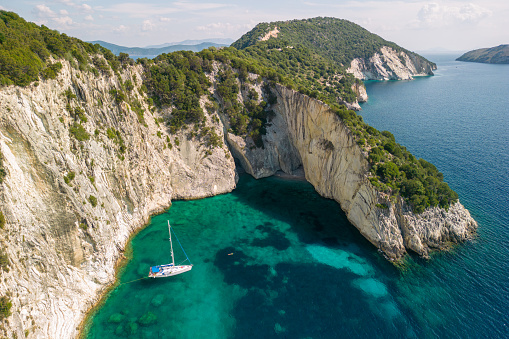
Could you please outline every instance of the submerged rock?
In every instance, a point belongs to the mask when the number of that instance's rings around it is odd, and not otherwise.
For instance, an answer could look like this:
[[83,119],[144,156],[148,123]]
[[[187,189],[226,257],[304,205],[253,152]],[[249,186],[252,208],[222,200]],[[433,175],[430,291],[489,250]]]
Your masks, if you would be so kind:
[[108,320],[109,323],[121,323],[125,318],[125,316],[119,313],[115,313],[111,315]]
[[148,326],[153,324],[157,322],[157,316],[153,313],[149,311],[143,315],[139,320],[138,323],[143,326]]
[[151,304],[154,306],[158,307],[158,306],[162,305],[162,304],[164,300],[164,295],[162,294],[158,294],[151,300]]

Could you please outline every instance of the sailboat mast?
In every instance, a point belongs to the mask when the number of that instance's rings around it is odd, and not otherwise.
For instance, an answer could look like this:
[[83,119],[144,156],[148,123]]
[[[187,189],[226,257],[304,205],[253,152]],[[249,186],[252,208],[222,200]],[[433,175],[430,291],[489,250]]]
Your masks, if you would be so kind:
[[175,264],[174,259],[174,255],[172,243],[171,231],[171,227],[168,219],[169,236],[170,243],[171,249],[172,265],[174,266]]

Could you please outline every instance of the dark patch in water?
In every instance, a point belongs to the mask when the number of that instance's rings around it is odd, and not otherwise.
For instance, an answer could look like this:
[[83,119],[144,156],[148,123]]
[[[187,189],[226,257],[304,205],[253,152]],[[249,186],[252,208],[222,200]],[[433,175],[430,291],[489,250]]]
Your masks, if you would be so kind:
[[337,238],[333,237],[327,237],[322,239],[323,243],[329,247],[335,247],[339,246],[339,242]]
[[214,262],[215,266],[219,268],[224,275],[224,279],[227,284],[236,284],[242,287],[247,288],[257,287],[258,288],[263,289],[267,287],[267,280],[269,272],[269,265],[248,265],[247,261],[251,259],[241,251],[237,250],[233,247],[228,247],[217,251]]
[[[236,329],[235,338],[341,338],[346,333],[364,337],[378,337],[377,327],[382,326],[381,319],[373,317],[370,326],[364,326],[365,314],[369,307],[361,291],[351,285],[350,280],[354,275],[344,270],[338,270],[326,265],[318,264],[303,265],[285,263],[276,265],[277,275],[266,284],[260,284],[264,289],[251,288],[245,296],[240,299],[232,313],[236,321]],[[391,334],[398,337],[396,328]],[[327,288],[327,294],[322,291],[323,287]]]
[[290,247],[291,244],[284,234],[284,233],[271,227],[274,224],[267,222],[263,225],[258,225],[255,229],[262,231],[266,237],[262,239],[255,239],[250,243],[254,246],[261,247],[267,247],[271,246],[278,250],[283,251]]

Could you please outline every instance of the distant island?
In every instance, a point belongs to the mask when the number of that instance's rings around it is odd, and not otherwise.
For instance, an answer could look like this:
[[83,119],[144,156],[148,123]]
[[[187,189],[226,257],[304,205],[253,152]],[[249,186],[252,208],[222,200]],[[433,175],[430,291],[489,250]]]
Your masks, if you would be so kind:
[[476,62],[480,63],[501,64],[509,64],[509,45],[500,45],[496,47],[479,49],[467,52],[460,57],[455,60],[459,61]]
[[[197,52],[212,47],[216,47],[216,48],[229,46],[228,39],[221,39],[219,42],[202,40],[187,40],[180,43],[169,43],[161,45],[144,47],[127,47],[114,44],[99,40],[90,42],[90,43],[99,45],[112,51],[115,55],[119,55],[121,53],[127,53],[130,57],[135,59],[144,57],[153,58],[160,54],[178,51],[188,51]],[[210,39],[213,40],[220,40],[218,39]]]

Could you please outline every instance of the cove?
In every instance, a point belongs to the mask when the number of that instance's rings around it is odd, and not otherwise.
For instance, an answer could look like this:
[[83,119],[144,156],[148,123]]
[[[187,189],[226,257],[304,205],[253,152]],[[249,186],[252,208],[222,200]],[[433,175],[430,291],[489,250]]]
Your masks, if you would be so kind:
[[[380,273],[381,267],[394,275],[394,270],[357,231],[348,221],[336,202],[320,197],[307,182],[283,179],[276,177],[258,180],[242,174],[237,189],[232,193],[195,201],[175,201],[168,212],[154,217],[150,225],[139,233],[132,241],[133,257],[119,277],[120,284],[146,276],[150,265],[170,261],[166,220],[170,220],[194,266],[192,271],[169,279],[147,279],[117,286],[89,323],[88,338],[142,337],[151,338],[218,338],[256,336],[304,336],[336,337],[345,332],[362,335],[375,334],[373,327],[364,329],[355,325],[364,318],[365,309],[370,309],[375,320],[382,327],[387,321],[386,311],[374,309],[373,300],[381,301],[395,315],[402,314],[388,293],[389,276]],[[404,325],[408,319],[391,316],[388,323]],[[176,261],[185,257],[176,250]]]
[[272,338],[403,337],[407,338],[440,337],[465,338],[478,337],[499,338],[508,337],[509,281],[509,230],[509,176],[509,101],[509,66],[454,62],[452,57],[428,57],[440,67],[435,76],[408,82],[368,83],[367,89],[370,96],[361,113],[366,121],[380,130],[389,130],[415,155],[431,162],[444,174],[446,180],[479,223],[478,235],[474,241],[459,245],[449,252],[435,253],[429,262],[411,256],[403,269],[398,269],[384,259],[346,219],[337,203],[320,197],[308,183],[281,179],[276,177],[258,180],[242,175],[237,189],[228,194],[195,201],[175,201],[169,211],[153,218],[152,223],[132,240],[133,258],[119,277],[121,283],[147,276],[149,266],[170,261],[166,220],[170,220],[183,246],[195,266],[192,271],[170,279],[144,280],[117,286],[89,322],[88,338]]

